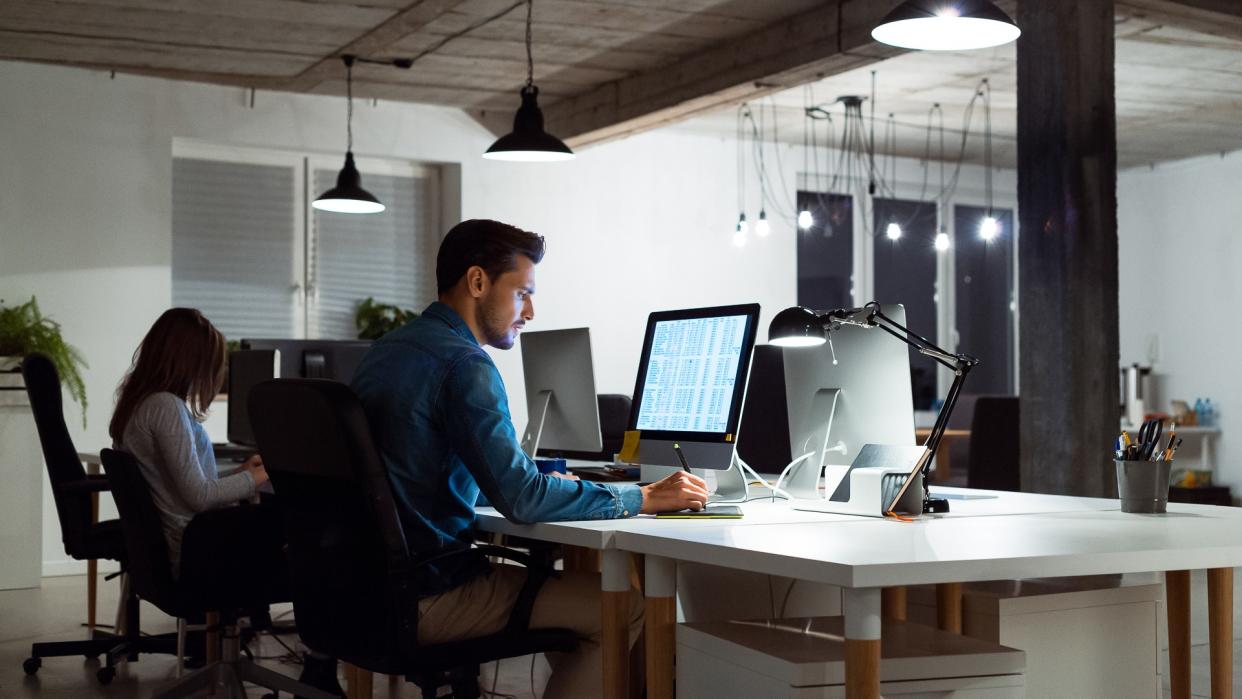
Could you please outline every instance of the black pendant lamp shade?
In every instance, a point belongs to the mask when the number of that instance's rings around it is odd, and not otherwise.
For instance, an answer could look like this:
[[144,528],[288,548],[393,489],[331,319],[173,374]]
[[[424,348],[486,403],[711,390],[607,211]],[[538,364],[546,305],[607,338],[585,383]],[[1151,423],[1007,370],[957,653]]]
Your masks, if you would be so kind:
[[362,188],[360,174],[356,167],[352,151],[352,67],[355,57],[350,54],[342,57],[347,69],[347,150],[344,165],[338,175],[336,186],[325,192],[312,202],[312,207],[318,210],[340,213],[357,214],[379,213],[385,210],[385,206],[373,195]]
[[509,161],[534,162],[550,162],[570,160],[575,157],[573,151],[559,139],[547,133],[544,128],[544,117],[537,103],[538,89],[533,82],[532,22],[533,0],[527,0],[527,11],[525,45],[527,54],[528,72],[527,81],[520,91],[521,104],[515,115],[513,131],[494,142],[482,156],[487,159]]
[[521,105],[515,114],[513,130],[493,143],[484,154],[485,158],[495,160],[538,162],[562,161],[574,158],[574,154],[570,148],[559,139],[547,133],[544,129],[544,117],[537,103],[538,88],[531,83],[521,89]]
[[362,188],[360,184],[360,174],[356,167],[352,151],[346,153],[345,163],[338,175],[336,186],[323,193],[311,204],[316,209],[340,213],[354,213],[361,214],[382,212],[386,208],[376,197]]
[[950,51],[979,49],[1006,44],[1018,38],[1020,30],[1008,15],[989,0],[906,0],[892,10],[872,32],[872,37],[882,43],[909,49]]

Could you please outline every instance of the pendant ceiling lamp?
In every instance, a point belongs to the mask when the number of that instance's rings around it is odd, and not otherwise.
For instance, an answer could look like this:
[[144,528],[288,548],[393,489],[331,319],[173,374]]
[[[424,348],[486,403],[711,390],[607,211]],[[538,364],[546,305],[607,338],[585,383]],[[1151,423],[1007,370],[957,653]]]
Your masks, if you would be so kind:
[[527,162],[546,162],[570,160],[574,158],[574,152],[564,143],[544,130],[544,117],[537,103],[538,89],[533,82],[532,23],[533,0],[527,0],[527,10],[525,43],[527,55],[528,77],[520,92],[521,104],[515,115],[513,130],[493,143],[483,155],[486,159]]
[[893,9],[872,32],[872,37],[879,42],[908,49],[944,51],[980,49],[1008,43],[1018,38],[1020,30],[1008,15],[989,0],[907,0]]
[[352,151],[352,67],[355,57],[350,54],[342,57],[347,73],[347,149],[344,165],[338,175],[336,186],[325,192],[312,202],[312,206],[319,210],[339,213],[362,214],[378,213],[385,210],[385,206],[373,195],[361,187],[360,174],[356,167]]

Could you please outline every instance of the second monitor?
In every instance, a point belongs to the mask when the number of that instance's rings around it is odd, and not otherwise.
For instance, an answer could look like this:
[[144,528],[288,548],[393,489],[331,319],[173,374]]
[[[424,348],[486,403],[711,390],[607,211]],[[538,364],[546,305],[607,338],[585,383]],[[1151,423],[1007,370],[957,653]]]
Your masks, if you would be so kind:
[[533,459],[540,448],[576,452],[599,452],[602,448],[602,442],[593,367],[589,328],[524,332],[520,338],[528,417],[528,426],[522,438],[522,449]]

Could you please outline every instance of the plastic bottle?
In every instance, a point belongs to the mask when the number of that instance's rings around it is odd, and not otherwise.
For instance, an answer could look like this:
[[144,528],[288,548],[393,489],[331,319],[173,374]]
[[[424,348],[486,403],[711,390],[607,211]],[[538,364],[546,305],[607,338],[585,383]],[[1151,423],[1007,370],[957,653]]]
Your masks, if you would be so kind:
[[1203,398],[1196,398],[1193,407],[1196,419],[1196,424],[1203,426],[1206,426],[1206,419]]
[[1205,426],[1210,427],[1215,427],[1217,418],[1216,414],[1216,410],[1209,397],[1204,403],[1204,408],[1206,419]]

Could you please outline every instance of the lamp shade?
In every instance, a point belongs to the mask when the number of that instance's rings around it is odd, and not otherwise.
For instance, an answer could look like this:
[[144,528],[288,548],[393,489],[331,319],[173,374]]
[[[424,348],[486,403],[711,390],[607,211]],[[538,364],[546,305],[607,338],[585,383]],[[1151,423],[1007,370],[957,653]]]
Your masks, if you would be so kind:
[[813,310],[795,305],[780,312],[772,320],[769,327],[769,343],[784,347],[806,347],[820,345],[826,342],[826,334],[822,322]]
[[892,10],[872,32],[872,38],[883,43],[909,49],[949,51],[979,49],[1005,44],[1017,39],[1021,32],[1012,19],[1002,10],[988,0],[906,0]]
[[360,181],[360,174],[356,167],[351,150],[347,151],[344,165],[338,175],[336,186],[325,192],[312,202],[312,206],[316,209],[330,212],[359,214],[378,213],[385,210],[385,206],[372,194],[361,188]]
[[496,140],[482,156],[487,159],[496,160],[530,162],[549,162],[570,160],[574,158],[574,153],[567,145],[544,130],[544,117],[537,103],[538,87],[528,84],[521,89],[521,104],[515,115],[512,132]]

